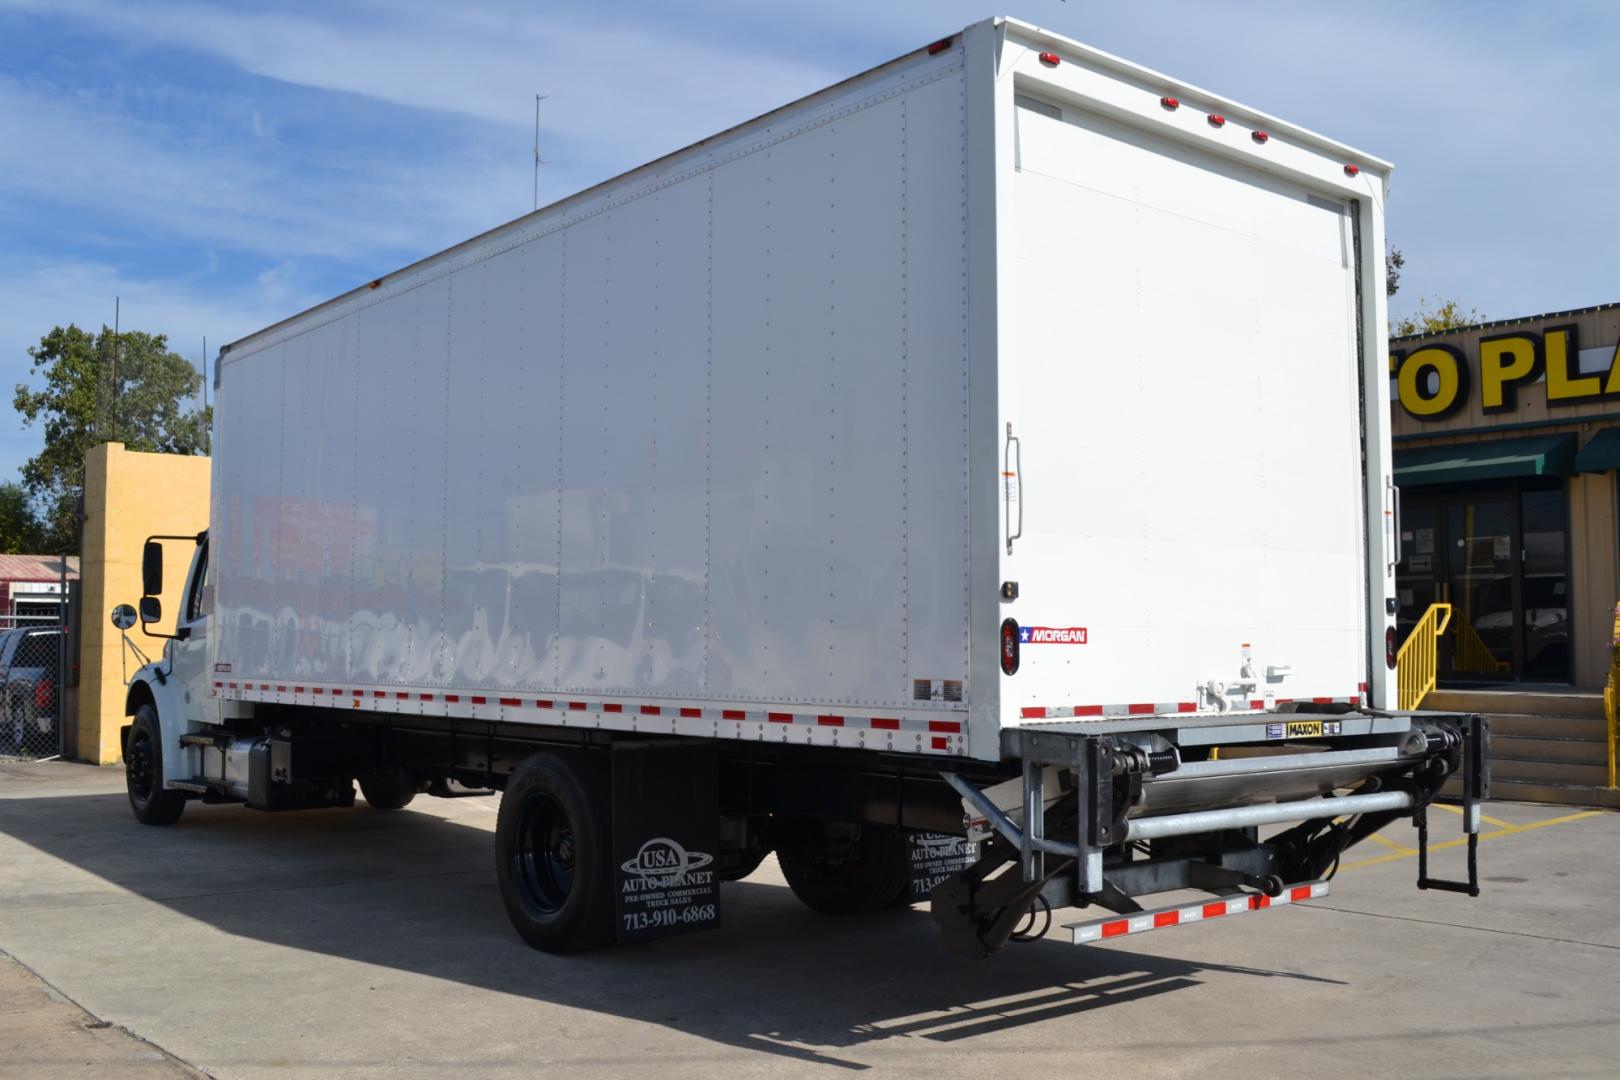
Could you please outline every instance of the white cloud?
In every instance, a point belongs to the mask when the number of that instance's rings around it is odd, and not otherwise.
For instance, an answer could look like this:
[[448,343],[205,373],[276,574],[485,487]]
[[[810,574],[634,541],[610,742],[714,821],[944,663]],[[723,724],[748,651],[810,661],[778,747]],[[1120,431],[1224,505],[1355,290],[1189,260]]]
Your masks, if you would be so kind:
[[[42,259],[13,251],[0,251],[0,357],[4,357],[5,389],[29,380],[27,350],[54,326],[75,323],[93,332],[114,322],[114,297],[120,300],[122,328],[168,334],[170,348],[200,365],[204,335],[211,354],[217,354],[218,347],[326,298],[311,290],[284,266],[265,273],[248,284],[223,287],[203,274],[168,280],[134,275],[109,264],[75,259]],[[15,468],[42,447],[40,429],[0,424],[0,481],[15,479]]]
[[197,138],[173,126],[133,116],[114,101],[94,99],[64,88],[0,77],[0,185],[14,209],[26,201],[80,210],[65,220],[104,229],[112,222],[127,232],[165,243],[185,241],[271,254],[344,258],[375,251],[423,253],[493,223],[483,205],[486,161],[459,162],[428,177],[429,166],[414,164],[420,184],[407,189],[389,175],[330,169],[317,171],[284,150],[254,148],[224,138]]
[[408,4],[323,7],[318,14],[235,9],[178,0],[126,4],[95,0],[5,0],[5,4],[59,17],[72,16],[126,41],[194,49],[226,60],[249,72],[299,86],[350,93],[402,106],[462,115],[519,129],[531,124],[534,93],[551,94],[542,116],[546,131],[607,149],[621,170],[707,136],[715,131],[813,91],[850,73],[795,61],[791,47],[746,50],[710,45],[702,25],[672,20],[662,28],[608,24],[600,11],[541,10],[535,6]]
[[[148,64],[190,49],[327,102],[378,101],[459,133],[461,150],[451,159],[391,137],[376,162],[320,159],[269,95],[241,106],[239,139],[199,135],[70,88],[0,78],[0,220],[14,194],[62,207],[107,210],[145,237],[168,235],[211,249],[248,249],[285,263],[364,264],[379,273],[527,210],[527,133],[534,90],[546,90],[547,195],[555,198],[792,99],[983,16],[979,2],[783,5],[702,0],[674,5],[369,0],[349,7],[288,0],[277,10],[208,5],[189,0],[0,0],[0,6],[106,35],[113,63]],[[1262,2],[1225,9],[1174,0],[1148,6],[1026,0],[1021,15],[1352,143],[1397,162],[1389,230],[1409,259],[1402,296],[1458,295],[1496,315],[1615,299],[1613,241],[1620,219],[1609,178],[1620,170],[1620,141],[1607,136],[1620,113],[1620,86],[1610,73],[1620,46],[1620,8],[1610,4],[1439,6],[1376,2],[1352,9]],[[159,79],[129,81],[156,99],[181,75],[161,68]],[[354,112],[336,112],[323,131],[341,133]]]

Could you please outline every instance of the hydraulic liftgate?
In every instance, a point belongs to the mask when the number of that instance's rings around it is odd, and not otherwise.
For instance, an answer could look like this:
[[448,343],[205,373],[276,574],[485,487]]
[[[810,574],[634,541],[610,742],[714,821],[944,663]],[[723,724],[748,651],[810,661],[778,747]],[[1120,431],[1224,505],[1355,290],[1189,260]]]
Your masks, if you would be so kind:
[[[981,956],[1001,946],[1036,908],[1097,905],[1124,917],[1070,925],[1075,943],[1083,943],[1324,897],[1343,852],[1402,816],[1411,816],[1418,830],[1419,887],[1478,894],[1477,849],[1481,803],[1487,791],[1488,724],[1478,715],[1400,714],[1365,711],[1178,719],[1159,729],[1133,720],[1044,722],[1005,731],[1003,754],[1023,765],[1021,778],[982,790],[953,772],[942,775],[980,818],[969,826],[991,834],[979,862],[934,889],[933,914],[955,950]],[[1428,877],[1426,808],[1449,777],[1461,772],[1464,830],[1468,838],[1467,882]],[[1220,896],[1218,901],[1144,911],[1136,898],[1186,888]],[[1288,823],[1294,826],[1259,840],[1260,827]],[[1230,748],[1240,756],[1214,759],[1213,747]]]

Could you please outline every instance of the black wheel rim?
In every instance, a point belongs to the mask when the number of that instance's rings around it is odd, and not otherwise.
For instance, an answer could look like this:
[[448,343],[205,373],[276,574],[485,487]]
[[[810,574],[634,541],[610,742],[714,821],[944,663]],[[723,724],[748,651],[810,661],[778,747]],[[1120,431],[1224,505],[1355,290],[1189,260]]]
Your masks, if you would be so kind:
[[153,746],[150,733],[138,727],[132,734],[126,762],[127,779],[131,796],[139,802],[145,803],[152,794],[155,778]]
[[513,875],[519,886],[525,905],[539,915],[555,915],[567,901],[574,880],[576,861],[575,837],[571,822],[565,810],[556,800],[545,794],[533,794],[527,798],[520,814],[512,858]]

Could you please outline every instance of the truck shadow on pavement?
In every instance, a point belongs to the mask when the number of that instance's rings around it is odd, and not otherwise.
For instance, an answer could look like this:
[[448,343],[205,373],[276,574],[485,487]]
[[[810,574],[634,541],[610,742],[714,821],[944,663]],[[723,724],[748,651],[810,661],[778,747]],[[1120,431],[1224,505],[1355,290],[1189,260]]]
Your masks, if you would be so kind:
[[[236,807],[191,805],[177,826],[153,829],[134,824],[121,794],[0,799],[0,832],[116,887],[86,881],[66,867],[53,868],[43,881],[0,883],[5,946],[49,911],[57,933],[71,932],[74,906],[102,927],[127,921],[129,932],[109,932],[121,950],[151,949],[153,970],[176,970],[140,924],[163,924],[167,916],[135,902],[141,898],[237,937],[663,1026],[731,1046],[852,1069],[868,1067],[839,1057],[837,1051],[891,1038],[922,1038],[948,1044],[1197,987],[1205,971],[1336,984],[1310,974],[1189,962],[1110,949],[1079,949],[1054,939],[1009,947],[989,962],[952,956],[923,907],[856,919],[830,918],[807,911],[784,886],[746,881],[725,886],[720,930],[569,957],[552,957],[526,949],[507,924],[493,873],[493,837],[464,802],[455,809],[469,824],[412,811],[388,814],[365,808],[266,815]],[[210,957],[206,937],[189,949],[185,970],[238,971],[245,978],[285,979],[296,993],[296,973],[257,973],[253,959]],[[265,969],[290,967],[283,956]]]

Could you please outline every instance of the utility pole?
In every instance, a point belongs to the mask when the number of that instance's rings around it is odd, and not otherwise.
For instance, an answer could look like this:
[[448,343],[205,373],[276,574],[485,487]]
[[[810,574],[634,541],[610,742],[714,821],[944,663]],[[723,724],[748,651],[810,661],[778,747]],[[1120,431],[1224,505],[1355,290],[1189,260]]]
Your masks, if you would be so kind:
[[540,167],[542,163],[539,140],[540,132],[540,104],[549,95],[536,92],[535,99],[534,140],[533,147],[533,209],[538,210],[538,191]]
[[208,352],[206,335],[202,337],[202,378],[203,404],[205,411],[208,407],[209,377]]
[[120,320],[121,310],[121,297],[115,296],[114,346],[110,366],[109,425],[111,429],[111,437],[106,441],[118,441],[119,435],[117,424],[117,406],[118,400],[117,365],[118,355],[121,348]]

